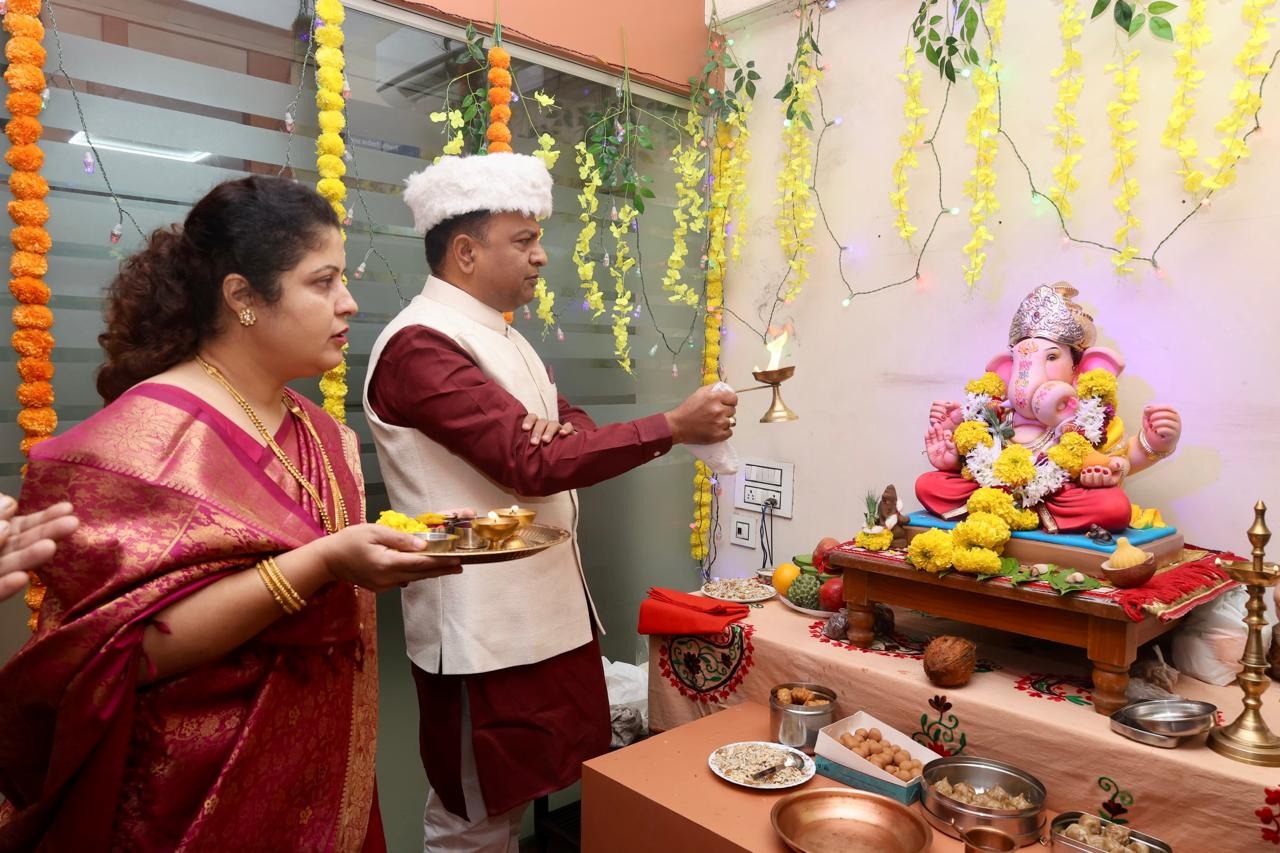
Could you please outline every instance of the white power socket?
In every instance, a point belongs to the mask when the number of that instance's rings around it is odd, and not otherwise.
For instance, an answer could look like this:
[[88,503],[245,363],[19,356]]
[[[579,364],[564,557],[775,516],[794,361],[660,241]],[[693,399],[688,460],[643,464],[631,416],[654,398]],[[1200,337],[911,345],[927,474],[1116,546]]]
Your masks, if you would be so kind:
[[732,528],[730,540],[732,544],[755,550],[757,546],[757,533],[754,519],[748,516],[737,514],[733,514],[731,521]]

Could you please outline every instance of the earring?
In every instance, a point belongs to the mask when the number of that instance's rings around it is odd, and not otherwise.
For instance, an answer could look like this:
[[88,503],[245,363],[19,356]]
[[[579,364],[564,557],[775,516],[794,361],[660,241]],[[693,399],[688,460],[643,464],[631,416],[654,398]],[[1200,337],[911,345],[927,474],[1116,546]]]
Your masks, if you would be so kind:
[[248,327],[254,325],[256,322],[256,315],[251,308],[245,306],[239,313],[239,321],[242,326]]

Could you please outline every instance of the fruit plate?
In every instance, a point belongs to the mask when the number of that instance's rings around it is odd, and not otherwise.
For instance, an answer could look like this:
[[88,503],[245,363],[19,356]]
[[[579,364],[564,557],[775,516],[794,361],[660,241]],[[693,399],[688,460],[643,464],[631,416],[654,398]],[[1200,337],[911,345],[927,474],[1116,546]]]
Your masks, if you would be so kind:
[[509,542],[517,539],[521,542],[515,547],[506,547],[499,549],[485,549],[471,550],[456,549],[449,551],[428,554],[433,557],[449,557],[458,558],[463,565],[494,563],[516,560],[531,556],[552,547],[570,540],[570,532],[564,529],[548,525],[531,524],[520,530]]
[[778,600],[791,609],[807,615],[824,618],[831,616],[836,611],[830,611],[814,609],[804,608],[795,604],[784,595],[779,595]]
[[[777,790],[801,785],[812,779],[816,772],[816,766],[813,758],[796,749],[773,742],[748,741],[729,744],[713,751],[708,758],[708,765],[714,774],[729,783],[758,790]],[[757,781],[750,778],[752,769],[760,769],[781,763],[789,758],[800,763],[789,769],[800,771],[779,781],[776,774]]]

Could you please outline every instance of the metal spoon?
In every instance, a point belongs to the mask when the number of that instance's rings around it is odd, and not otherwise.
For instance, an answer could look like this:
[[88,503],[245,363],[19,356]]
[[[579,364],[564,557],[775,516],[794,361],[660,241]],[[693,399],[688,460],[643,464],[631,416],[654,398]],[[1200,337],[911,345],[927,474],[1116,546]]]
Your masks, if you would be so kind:
[[800,767],[801,761],[794,753],[788,753],[785,759],[781,763],[771,766],[752,774],[753,781],[761,781],[773,775],[779,770],[794,767]]

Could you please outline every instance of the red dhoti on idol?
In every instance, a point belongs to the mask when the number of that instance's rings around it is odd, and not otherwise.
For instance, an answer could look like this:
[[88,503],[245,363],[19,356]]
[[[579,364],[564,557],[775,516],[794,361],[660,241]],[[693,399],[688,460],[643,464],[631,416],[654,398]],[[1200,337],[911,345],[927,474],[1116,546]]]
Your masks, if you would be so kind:
[[[1095,524],[1111,531],[1122,531],[1128,527],[1131,516],[1130,502],[1122,487],[1087,488],[1069,481],[1057,492],[1045,498],[1043,505],[1061,533],[1086,531]],[[962,508],[979,484],[954,472],[932,471],[921,475],[916,482],[916,497],[929,512],[942,517],[954,516],[955,511]]]

